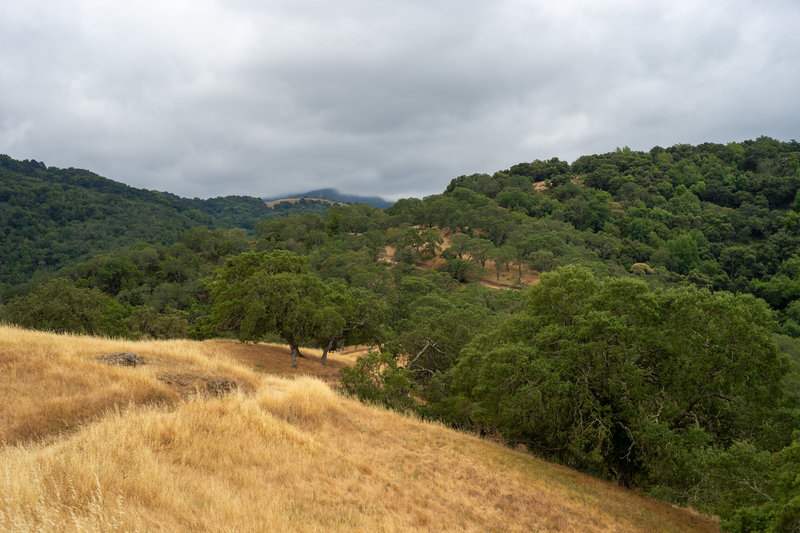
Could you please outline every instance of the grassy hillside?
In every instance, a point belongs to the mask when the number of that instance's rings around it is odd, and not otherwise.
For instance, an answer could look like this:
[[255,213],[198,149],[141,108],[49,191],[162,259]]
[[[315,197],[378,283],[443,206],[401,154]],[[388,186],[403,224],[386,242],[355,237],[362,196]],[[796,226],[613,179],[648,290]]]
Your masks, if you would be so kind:
[[[8,443],[0,448],[0,530],[341,531],[452,530],[483,531],[715,531],[715,524],[698,516],[488,441],[341,398],[320,380],[307,376],[291,379],[263,373],[236,361],[256,362],[256,349],[263,348],[262,368],[269,369],[280,348],[260,345],[234,355],[231,342],[134,342],[50,334],[0,326],[0,438]],[[108,366],[98,355],[125,350],[136,352],[147,364],[134,367]],[[321,365],[301,365],[298,374]]]

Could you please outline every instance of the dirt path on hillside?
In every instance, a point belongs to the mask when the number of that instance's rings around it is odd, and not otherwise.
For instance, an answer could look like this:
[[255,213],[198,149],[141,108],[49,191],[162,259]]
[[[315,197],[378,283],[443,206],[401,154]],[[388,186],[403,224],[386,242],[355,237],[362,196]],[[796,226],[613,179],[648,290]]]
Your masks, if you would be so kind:
[[367,350],[362,347],[348,347],[343,350],[329,353],[325,366],[320,363],[321,351],[301,347],[301,352],[305,357],[298,358],[298,368],[292,368],[289,346],[262,343],[254,344],[249,344],[227,339],[212,339],[203,342],[219,349],[231,358],[256,370],[285,377],[305,376],[313,376],[332,385],[337,385],[341,379],[340,369],[346,365],[351,366],[355,361],[356,357]]

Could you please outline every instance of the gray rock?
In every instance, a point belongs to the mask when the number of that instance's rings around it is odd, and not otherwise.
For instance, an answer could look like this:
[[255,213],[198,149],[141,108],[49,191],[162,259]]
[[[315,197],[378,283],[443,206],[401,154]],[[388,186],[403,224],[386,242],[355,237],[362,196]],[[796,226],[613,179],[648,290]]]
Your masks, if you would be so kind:
[[237,383],[235,381],[219,377],[215,377],[211,378],[205,378],[206,391],[212,395],[220,396],[232,392],[237,387]]
[[145,364],[144,359],[131,352],[114,352],[116,353],[98,356],[98,360],[106,361],[108,365],[131,366],[133,367]]

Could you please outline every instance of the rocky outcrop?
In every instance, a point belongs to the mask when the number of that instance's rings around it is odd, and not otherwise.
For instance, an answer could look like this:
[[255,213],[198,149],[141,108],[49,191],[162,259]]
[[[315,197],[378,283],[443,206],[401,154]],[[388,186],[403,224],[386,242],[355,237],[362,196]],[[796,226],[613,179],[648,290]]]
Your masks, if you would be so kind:
[[134,367],[146,364],[144,359],[136,354],[131,352],[114,352],[114,353],[98,356],[97,359],[106,362],[110,365],[129,366]]

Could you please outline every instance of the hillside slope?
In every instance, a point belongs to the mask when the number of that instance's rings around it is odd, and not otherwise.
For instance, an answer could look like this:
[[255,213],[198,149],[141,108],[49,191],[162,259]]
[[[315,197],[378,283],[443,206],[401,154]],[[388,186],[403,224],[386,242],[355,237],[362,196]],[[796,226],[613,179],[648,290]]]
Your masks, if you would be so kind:
[[[135,342],[47,334],[0,326],[0,432],[10,444],[0,447],[0,530],[341,531],[453,530],[480,531],[715,531],[715,524],[696,515],[476,437],[364,405],[335,394],[323,383],[311,377],[289,379],[260,373],[238,363],[224,351],[225,343],[207,344],[187,341]],[[97,355],[124,350],[136,352],[147,364],[134,367],[109,366]],[[68,427],[30,428],[26,435],[13,432],[22,417],[43,421],[73,417]],[[71,406],[83,406],[79,413],[67,414]]]
[[16,284],[25,282],[37,271],[53,271],[81,260],[140,241],[151,243],[171,243],[177,241],[183,232],[195,226],[253,228],[256,222],[269,214],[270,210],[258,198],[239,196],[208,199],[185,199],[172,194],[135,188],[97,175],[87,170],[48,167],[37,161],[18,161],[0,154],[0,283]]

